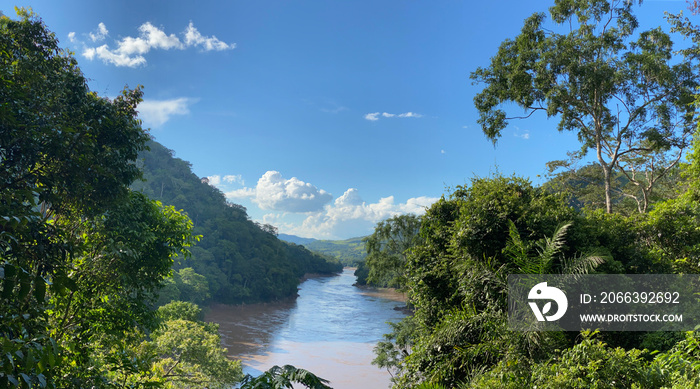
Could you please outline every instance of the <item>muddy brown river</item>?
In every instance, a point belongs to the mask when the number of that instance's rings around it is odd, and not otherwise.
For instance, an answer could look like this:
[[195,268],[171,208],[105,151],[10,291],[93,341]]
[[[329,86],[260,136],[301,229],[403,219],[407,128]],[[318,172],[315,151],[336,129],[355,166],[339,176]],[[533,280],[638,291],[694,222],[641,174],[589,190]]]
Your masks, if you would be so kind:
[[352,269],[347,268],[338,276],[310,278],[301,284],[298,299],[283,302],[237,306],[213,305],[204,320],[219,323],[223,346],[228,349],[229,357],[243,361],[244,373],[257,375],[275,365],[289,364],[306,369],[321,377],[331,381],[330,385],[335,389],[387,389],[390,385],[390,373],[371,364],[374,346],[390,328],[387,321],[397,322],[406,315],[395,308],[404,307],[403,296],[395,292],[370,290],[353,286],[355,279]]

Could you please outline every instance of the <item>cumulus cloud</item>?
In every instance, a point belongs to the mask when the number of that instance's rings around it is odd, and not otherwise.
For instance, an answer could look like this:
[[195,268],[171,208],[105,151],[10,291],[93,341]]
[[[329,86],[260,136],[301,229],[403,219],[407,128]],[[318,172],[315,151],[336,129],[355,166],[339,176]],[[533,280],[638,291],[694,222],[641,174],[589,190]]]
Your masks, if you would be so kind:
[[185,45],[190,46],[196,46],[200,47],[206,51],[212,51],[210,50],[220,51],[235,48],[235,43],[228,44],[220,40],[214,36],[210,37],[203,36],[194,26],[192,22],[190,22],[184,33],[185,36],[184,41]]
[[[332,201],[332,195],[324,190],[294,177],[285,179],[279,171],[267,171],[257,182],[255,188],[242,188],[224,192],[228,198],[239,200],[249,198],[262,209],[266,210],[296,213],[316,212],[322,210],[324,205]],[[236,176],[231,175],[223,177],[213,176],[217,178],[216,184],[210,179],[212,185],[224,186],[222,181],[232,183],[237,182],[243,185],[243,180],[240,175]]]
[[185,98],[176,98],[178,99],[164,100],[145,100],[138,105],[139,117],[144,123],[144,125],[152,127],[158,127],[166,123],[173,115],[184,115],[189,114],[189,105],[197,101],[195,99]]
[[[94,42],[96,42],[104,40],[109,33],[104,23],[102,23],[102,22],[98,24],[98,29],[93,34],[92,32],[88,34],[89,38]],[[71,33],[74,38],[75,34],[76,33]]]
[[[209,183],[222,189],[228,199],[238,201],[251,201],[263,210],[270,211],[262,217],[262,222],[274,225],[284,232],[300,236],[322,239],[336,239],[367,235],[371,233],[377,222],[397,215],[410,213],[420,215],[439,198],[423,196],[411,198],[402,203],[397,203],[393,195],[384,197],[375,202],[369,203],[363,200],[358,189],[350,188],[333,200],[331,194],[295,177],[287,179],[280,172],[269,171],[261,176],[254,188],[245,187],[227,191],[226,177],[241,177],[239,176],[209,176]],[[235,182],[242,183],[242,179],[236,178]]]
[[370,234],[376,224],[380,221],[397,215],[411,213],[420,215],[424,213],[427,208],[439,199],[425,196],[408,199],[405,203],[396,203],[393,196],[384,197],[375,203],[368,203],[362,200],[356,188],[350,188],[332,203],[325,206],[323,211],[310,214],[300,225],[286,224],[280,224],[279,227],[286,232],[301,236],[309,236],[321,239],[335,239],[366,235]]
[[332,200],[332,195],[324,190],[320,189],[309,183],[304,182],[295,177],[288,179],[283,178],[280,172],[274,171],[267,171],[258,181],[255,190],[255,196],[254,201],[261,209],[291,212],[311,212],[320,210],[324,205]]
[[239,189],[233,190],[225,192],[225,196],[230,199],[236,199],[238,200],[255,197],[256,193],[256,192],[254,188],[241,188]]
[[[97,58],[101,59],[106,63],[118,66],[135,67],[146,65],[147,62],[144,55],[154,49],[167,50],[173,49],[182,50],[191,47],[197,47],[204,51],[221,51],[235,48],[235,43],[225,43],[214,36],[210,37],[202,35],[194,26],[191,21],[183,33],[183,41],[175,34],[167,34],[161,29],[148,22],[138,27],[139,35],[135,37],[127,36],[115,42],[116,48],[111,48],[107,43],[97,47],[93,47],[83,44],[82,56],[90,60]],[[99,23],[97,30],[88,34],[89,39],[93,42],[103,41],[110,34],[104,23]],[[76,43],[75,32],[69,32],[69,39]]]
[[365,120],[375,121],[379,120],[380,116],[386,118],[419,118],[423,116],[423,115],[412,112],[408,112],[404,113],[396,114],[385,112],[382,113],[378,112],[369,113],[364,116]]

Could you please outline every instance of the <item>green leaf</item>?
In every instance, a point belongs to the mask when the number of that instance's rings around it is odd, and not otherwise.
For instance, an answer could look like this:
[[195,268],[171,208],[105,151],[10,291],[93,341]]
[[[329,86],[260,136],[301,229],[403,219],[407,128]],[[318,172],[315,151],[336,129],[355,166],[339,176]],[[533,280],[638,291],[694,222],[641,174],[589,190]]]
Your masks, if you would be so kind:
[[37,377],[38,380],[41,387],[43,388],[47,387],[47,382],[45,377],[43,374],[39,374]]
[[37,275],[37,276],[34,281],[34,296],[36,300],[40,303],[43,303],[44,301],[46,289],[46,283],[44,279],[40,276]]
[[24,300],[27,296],[28,295],[30,290],[31,290],[31,279],[23,274],[21,278],[20,285],[20,289],[18,295],[18,299],[20,300]]
[[17,271],[17,269],[15,266],[5,263],[3,269],[4,267],[4,276],[7,278],[12,278],[16,275]]
[[15,284],[15,282],[14,278],[6,278],[3,283],[3,289],[2,296],[4,299],[8,299],[12,297],[13,292]]

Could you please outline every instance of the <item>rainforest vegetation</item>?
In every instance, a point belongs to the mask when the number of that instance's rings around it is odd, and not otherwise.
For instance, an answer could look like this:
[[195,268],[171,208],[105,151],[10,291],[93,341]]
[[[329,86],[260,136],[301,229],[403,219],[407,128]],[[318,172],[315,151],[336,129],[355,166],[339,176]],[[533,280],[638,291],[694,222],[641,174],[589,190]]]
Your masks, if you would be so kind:
[[[569,153],[568,159],[549,163],[550,177],[544,185],[535,188],[527,178],[500,175],[473,178],[469,185],[452,188],[422,216],[415,238],[403,228],[414,217],[402,216],[380,223],[367,241],[368,281],[397,286],[406,291],[415,314],[398,323],[376,348],[375,364],[391,370],[396,388],[682,388],[700,386],[700,339],[696,332],[520,332],[507,329],[507,274],[536,273],[700,274],[700,138],[697,129],[698,46],[675,51],[670,36],[660,28],[638,33],[633,2],[561,1],[545,13],[537,13],[525,21],[521,35],[503,42],[489,66],[475,70],[471,76],[484,90],[474,98],[484,135],[496,142],[509,121],[541,113],[559,120],[559,131],[575,131],[582,147]],[[673,31],[699,42],[700,30],[682,15],[667,15]],[[526,112],[509,117],[505,103],[513,103]]]
[[[377,346],[375,364],[392,372],[395,388],[684,388],[700,386],[700,338],[696,332],[515,332],[507,328],[507,274],[536,273],[700,274],[700,137],[697,130],[699,28],[682,15],[668,15],[671,30],[690,39],[692,46],[679,51],[664,28],[639,32],[632,1],[557,1],[548,13],[538,13],[525,20],[521,35],[503,42],[488,67],[473,70],[472,79],[484,88],[474,99],[484,134],[495,143],[511,119],[504,108],[513,103],[529,115],[544,114],[559,121],[559,131],[575,131],[582,145],[564,160],[550,162],[550,179],[540,187],[519,176],[476,177],[467,185],[451,188],[421,216],[401,215],[380,222],[364,242],[366,258],[357,271],[369,284],[396,287],[406,292],[413,314],[395,325]],[[290,366],[276,367],[258,377],[243,377],[240,363],[226,358],[216,324],[204,323],[198,304],[259,302],[292,297],[304,273],[336,273],[342,265],[301,245],[279,241],[275,227],[250,221],[244,207],[227,202],[225,195],[192,173],[190,165],[153,140],[136,117],[143,90],[126,88],[116,99],[103,98],[91,91],[72,54],[60,48],[54,35],[32,11],[19,10],[17,18],[0,17],[0,386],[24,388],[224,388],[240,382],[244,388],[283,388],[295,381],[312,388],[328,388],[328,382],[310,372]]]

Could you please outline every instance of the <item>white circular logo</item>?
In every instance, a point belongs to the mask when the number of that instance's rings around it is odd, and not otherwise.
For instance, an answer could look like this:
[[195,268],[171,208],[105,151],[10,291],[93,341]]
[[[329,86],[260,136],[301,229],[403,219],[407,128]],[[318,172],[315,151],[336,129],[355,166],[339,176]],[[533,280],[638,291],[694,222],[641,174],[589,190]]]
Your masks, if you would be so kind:
[[534,300],[551,300],[557,303],[557,309],[556,313],[545,316],[552,309],[552,302],[550,301],[543,305],[542,309],[539,308],[536,302],[528,302],[538,321],[554,321],[560,319],[565,313],[568,307],[568,301],[564,293],[559,289],[555,287],[548,287],[547,282],[543,282],[535,285],[530,291],[527,299]]

